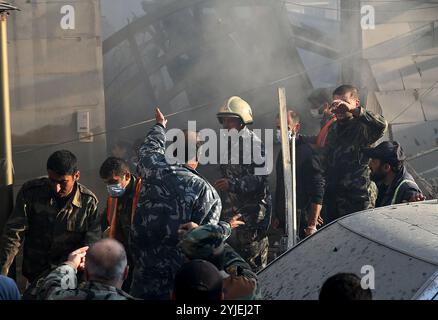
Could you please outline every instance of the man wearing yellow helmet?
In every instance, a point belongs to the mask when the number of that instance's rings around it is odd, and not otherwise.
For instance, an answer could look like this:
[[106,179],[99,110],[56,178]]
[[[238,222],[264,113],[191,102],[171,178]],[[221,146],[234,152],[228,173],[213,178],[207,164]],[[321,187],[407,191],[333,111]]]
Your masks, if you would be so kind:
[[[265,159],[264,146],[258,136],[246,126],[253,123],[253,117],[250,105],[239,97],[230,97],[221,108],[217,116],[225,131],[230,135],[233,131],[238,134],[239,139],[235,140],[231,139],[231,143],[227,140],[228,151],[226,164],[221,161],[221,171],[223,178],[216,181],[215,186],[221,193],[224,209],[222,213],[223,220],[229,219],[239,213],[246,224],[235,230],[227,242],[250,264],[254,271],[258,271],[267,265],[268,245],[267,230],[269,226],[271,217],[271,196],[269,191],[267,178],[268,173],[259,169],[264,168],[264,163],[255,163],[254,152],[244,152],[246,148],[241,148],[240,141],[244,145],[250,143],[253,151],[258,145],[261,157]],[[238,152],[238,160],[237,165],[234,157]]]

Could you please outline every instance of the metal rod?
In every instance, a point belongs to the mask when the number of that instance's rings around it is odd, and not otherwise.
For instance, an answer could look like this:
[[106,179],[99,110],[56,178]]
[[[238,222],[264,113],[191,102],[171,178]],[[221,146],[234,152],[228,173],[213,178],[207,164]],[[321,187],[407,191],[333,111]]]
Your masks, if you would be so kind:
[[286,220],[285,224],[287,239],[287,249],[291,248],[296,244],[297,238],[297,230],[295,200],[295,137],[292,138],[291,148],[289,144],[288,129],[287,116],[285,88],[278,88],[279,100],[279,111],[281,127],[281,135],[282,155],[283,163],[285,204]]
[[0,3],[0,85],[1,89],[0,96],[0,205],[0,234],[13,208],[13,175],[12,152],[10,113],[9,79],[8,56],[7,27],[7,18],[9,10],[16,10],[18,9],[6,3]]
[[0,157],[2,164],[2,171],[0,175],[0,185],[10,185],[13,183],[12,164],[11,128],[10,123],[10,109],[9,86],[8,64],[7,47],[7,12],[0,12],[0,75],[1,95],[0,99],[1,109],[1,123],[0,134],[1,138],[0,153]]

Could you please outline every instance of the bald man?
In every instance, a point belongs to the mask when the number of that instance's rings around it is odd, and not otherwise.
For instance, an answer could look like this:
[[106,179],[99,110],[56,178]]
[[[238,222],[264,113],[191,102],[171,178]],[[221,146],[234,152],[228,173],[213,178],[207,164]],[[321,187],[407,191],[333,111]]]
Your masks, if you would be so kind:
[[[67,261],[52,271],[44,280],[38,292],[38,298],[44,300],[130,300],[135,299],[120,289],[128,274],[129,269],[125,250],[119,242],[113,239],[104,239],[95,243],[90,247],[84,247],[72,252],[69,256]],[[78,270],[84,271],[86,282],[78,288],[78,280],[76,275]]]
[[[324,193],[325,181],[321,162],[319,154],[311,147],[307,137],[302,136],[299,132],[301,127],[300,118],[297,113],[292,110],[288,110],[287,117],[289,141],[296,134],[296,157],[295,161],[296,167],[296,189],[297,211],[297,227],[299,227],[298,235],[302,239],[316,232],[322,221],[320,217]],[[273,221],[272,225],[274,229],[278,228],[285,232],[286,223],[285,198],[283,164],[283,157],[280,149],[277,159],[276,169],[277,181]],[[276,120],[277,132],[277,140],[280,141],[280,120],[278,116]]]

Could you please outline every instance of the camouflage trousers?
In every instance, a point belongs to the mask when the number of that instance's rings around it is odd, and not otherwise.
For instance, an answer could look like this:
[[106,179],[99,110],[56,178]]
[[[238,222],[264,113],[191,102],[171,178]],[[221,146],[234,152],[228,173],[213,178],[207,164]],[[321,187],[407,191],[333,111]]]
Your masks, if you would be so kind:
[[368,209],[374,207],[376,198],[374,188],[372,185],[367,189],[356,192],[353,191],[349,192],[339,190],[327,189],[324,198],[322,216],[323,214],[324,224],[327,224],[339,218],[352,213]]
[[251,267],[254,272],[257,272],[261,270],[266,267],[268,261],[268,257],[269,241],[267,235],[259,240],[251,241],[251,233],[245,232],[247,230],[241,230],[241,232],[236,232],[229,238],[228,242],[235,250]]

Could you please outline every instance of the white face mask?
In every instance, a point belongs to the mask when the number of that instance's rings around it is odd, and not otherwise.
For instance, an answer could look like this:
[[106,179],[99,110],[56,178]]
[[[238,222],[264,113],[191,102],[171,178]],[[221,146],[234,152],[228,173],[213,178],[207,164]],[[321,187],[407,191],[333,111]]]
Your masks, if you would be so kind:
[[[121,197],[125,194],[126,188],[127,187],[123,187],[122,183],[119,183],[115,184],[111,184],[107,185],[107,191],[110,196],[114,198]],[[121,179],[124,180],[125,180],[126,177],[125,176]]]
[[318,119],[322,119],[323,115],[319,113],[319,110],[317,109],[310,109],[310,113],[312,117],[313,118]]
[[[277,128],[275,136],[275,140],[277,143],[281,143],[281,131],[282,130],[278,129]],[[293,132],[290,130],[288,130],[288,138],[290,142],[292,140]]]
[[107,186],[107,191],[110,196],[114,198],[120,197],[124,195],[125,191],[125,188],[120,184],[113,184]]

